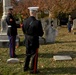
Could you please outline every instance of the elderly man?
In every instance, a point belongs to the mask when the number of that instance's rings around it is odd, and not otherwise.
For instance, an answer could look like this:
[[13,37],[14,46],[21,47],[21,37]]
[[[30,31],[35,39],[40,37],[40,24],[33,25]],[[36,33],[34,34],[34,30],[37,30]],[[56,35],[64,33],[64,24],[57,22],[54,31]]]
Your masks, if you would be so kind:
[[27,71],[29,69],[29,65],[30,59],[32,56],[31,67],[30,73],[38,73],[37,66],[38,59],[38,55],[39,41],[39,36],[43,36],[43,32],[42,25],[40,21],[36,19],[36,15],[38,7],[30,7],[28,8],[30,11],[30,17],[25,20],[24,19],[23,25],[22,29],[23,28],[24,35],[25,33],[25,38],[26,52],[26,56],[25,60],[24,71]]

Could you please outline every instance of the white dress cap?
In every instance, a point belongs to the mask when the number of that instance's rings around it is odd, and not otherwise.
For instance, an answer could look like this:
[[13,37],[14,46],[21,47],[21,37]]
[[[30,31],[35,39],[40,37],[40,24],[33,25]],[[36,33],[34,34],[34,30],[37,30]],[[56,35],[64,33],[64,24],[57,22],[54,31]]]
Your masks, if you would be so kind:
[[27,8],[31,11],[37,11],[39,7],[29,7]]

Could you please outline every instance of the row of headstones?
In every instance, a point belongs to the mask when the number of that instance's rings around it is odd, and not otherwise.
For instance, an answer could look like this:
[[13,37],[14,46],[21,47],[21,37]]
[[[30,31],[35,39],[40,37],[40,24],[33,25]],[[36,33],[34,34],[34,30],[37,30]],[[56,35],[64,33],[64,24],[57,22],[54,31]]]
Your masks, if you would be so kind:
[[[51,20],[50,18],[50,22],[48,18],[47,21],[45,19],[41,19],[42,25],[44,32],[44,36],[46,44],[47,43],[54,43],[55,41],[55,39],[58,34],[57,26],[61,25],[60,24],[59,20],[55,18],[53,21],[53,26],[51,26]],[[76,19],[73,20],[72,30],[76,29]]]
[[[54,43],[55,42],[56,33],[58,32],[56,31],[55,27],[57,26],[57,19],[55,19],[53,24],[55,25],[52,27],[50,23],[47,23],[44,19],[41,19],[42,25],[44,31],[44,36],[43,37],[40,37],[39,42],[40,42],[40,44],[44,44],[44,43]],[[5,25],[5,20],[2,20],[1,24],[2,23],[2,29],[1,30],[3,29],[3,33],[1,33],[2,36],[3,34],[6,35],[6,31],[7,31],[7,25]],[[44,38],[43,38],[44,37]]]
[[[40,43],[54,43],[55,41],[55,37],[56,39],[57,32],[56,27],[58,26],[57,22],[58,24],[57,19],[53,20],[54,21],[53,25],[54,24],[53,28],[50,23],[48,23],[43,19],[40,21],[42,22],[42,26],[44,31],[44,36],[43,37],[45,38],[40,37],[39,41],[40,39]],[[72,29],[76,29],[76,18],[75,20],[74,18],[73,23]],[[5,25],[3,23],[3,28],[6,29],[7,29]],[[3,33],[2,32],[2,34],[3,34]]]

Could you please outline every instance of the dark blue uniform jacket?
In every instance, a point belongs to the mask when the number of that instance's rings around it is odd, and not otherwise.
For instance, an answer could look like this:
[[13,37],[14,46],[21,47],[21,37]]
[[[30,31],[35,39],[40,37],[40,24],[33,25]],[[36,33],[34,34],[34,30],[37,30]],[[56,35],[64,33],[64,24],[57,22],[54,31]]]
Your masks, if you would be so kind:
[[[17,27],[15,19],[12,14],[9,13],[6,18],[6,22],[8,26],[7,34],[8,36],[12,36],[17,35]],[[13,19],[12,20],[12,21],[9,20]],[[12,27],[9,27],[10,26]]]

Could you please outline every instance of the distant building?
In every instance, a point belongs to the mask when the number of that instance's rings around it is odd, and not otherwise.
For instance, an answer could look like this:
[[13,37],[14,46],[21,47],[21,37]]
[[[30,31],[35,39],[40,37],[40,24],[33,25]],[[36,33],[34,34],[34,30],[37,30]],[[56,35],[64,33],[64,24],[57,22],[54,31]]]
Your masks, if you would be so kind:
[[74,10],[71,14],[72,18],[75,19],[76,17],[76,10]]

